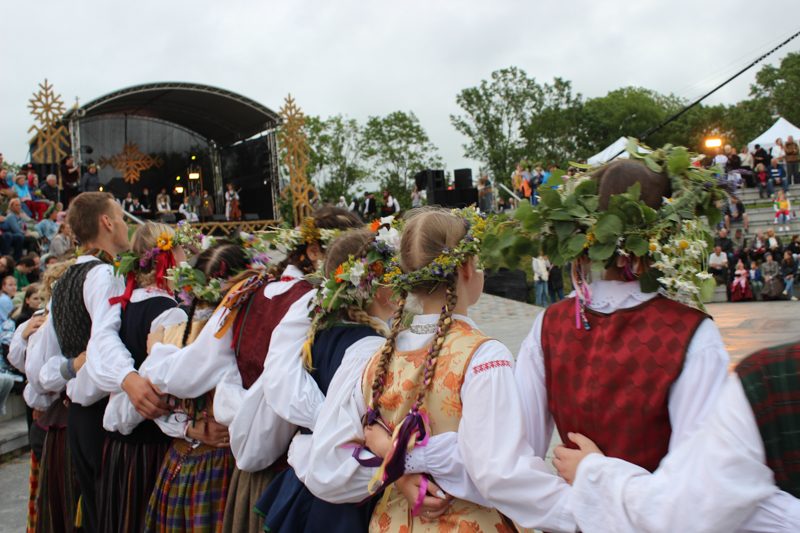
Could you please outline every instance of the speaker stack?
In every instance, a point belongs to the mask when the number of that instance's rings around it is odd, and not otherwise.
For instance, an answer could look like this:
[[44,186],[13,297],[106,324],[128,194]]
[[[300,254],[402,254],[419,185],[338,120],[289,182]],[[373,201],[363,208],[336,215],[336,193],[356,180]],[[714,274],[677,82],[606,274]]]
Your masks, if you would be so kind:
[[427,193],[428,204],[454,208],[461,208],[478,203],[478,190],[472,186],[472,169],[458,169],[454,171],[455,189],[448,190],[445,180],[443,170],[433,170],[427,169],[415,174],[415,180],[418,190],[426,189]]

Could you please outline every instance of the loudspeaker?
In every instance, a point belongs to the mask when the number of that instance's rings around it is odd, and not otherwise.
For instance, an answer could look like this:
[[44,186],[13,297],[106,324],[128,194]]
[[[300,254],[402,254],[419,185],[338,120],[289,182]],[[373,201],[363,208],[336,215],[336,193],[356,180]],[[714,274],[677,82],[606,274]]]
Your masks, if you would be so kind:
[[477,205],[478,201],[478,192],[477,188],[469,188],[467,189],[456,189],[452,190],[442,189],[433,191],[433,195],[429,197],[429,205],[439,205],[443,207],[462,208],[472,205]]
[[427,169],[417,173],[414,177],[415,183],[419,191],[424,189],[431,190],[443,189],[446,188],[444,174],[444,170],[435,170]]
[[456,189],[468,189],[472,188],[473,184],[472,179],[472,169],[468,168],[464,169],[458,169],[454,170],[454,180]]

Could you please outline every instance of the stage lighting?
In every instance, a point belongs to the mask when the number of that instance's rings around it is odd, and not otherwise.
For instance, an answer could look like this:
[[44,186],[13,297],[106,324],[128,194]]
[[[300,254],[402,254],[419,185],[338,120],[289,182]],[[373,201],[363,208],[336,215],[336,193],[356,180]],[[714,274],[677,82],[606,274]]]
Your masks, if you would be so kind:
[[189,178],[189,180],[199,180],[200,178],[200,172],[198,171],[190,171],[188,176]]
[[191,158],[192,161],[196,160],[197,156],[196,155],[192,155]]
[[184,190],[185,189],[181,186],[175,186],[174,190],[175,194],[183,194]]
[[708,148],[718,148],[722,146],[722,140],[719,138],[711,137],[713,138],[707,138],[705,141],[705,147]]
[[176,181],[180,181],[181,180],[181,176],[180,175],[176,177]]

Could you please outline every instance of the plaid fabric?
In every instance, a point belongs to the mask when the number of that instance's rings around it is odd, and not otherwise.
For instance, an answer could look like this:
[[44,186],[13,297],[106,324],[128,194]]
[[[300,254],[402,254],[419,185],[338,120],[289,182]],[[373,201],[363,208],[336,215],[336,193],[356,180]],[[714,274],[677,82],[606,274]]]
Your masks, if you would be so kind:
[[768,466],[773,470],[776,483],[780,488],[796,497],[800,496],[800,342],[766,349],[751,355],[735,368],[754,413],[764,445]]
[[175,532],[191,532],[218,533],[222,531],[224,513],[234,460],[230,449],[213,448],[204,445],[194,449],[183,439],[175,439],[164,459],[152,494],[148,506],[145,521],[145,531],[162,533]]
[[99,523],[100,532],[139,532],[143,530],[147,505],[155,486],[157,476],[168,446],[167,442],[149,443],[132,443],[106,438],[103,456],[103,464],[98,491]]
[[35,454],[32,451],[30,455],[31,461],[29,479],[29,495],[28,504],[27,527],[27,533],[34,533],[36,529],[36,520],[37,516],[36,507],[36,500],[38,491],[39,475],[39,462],[36,458]]

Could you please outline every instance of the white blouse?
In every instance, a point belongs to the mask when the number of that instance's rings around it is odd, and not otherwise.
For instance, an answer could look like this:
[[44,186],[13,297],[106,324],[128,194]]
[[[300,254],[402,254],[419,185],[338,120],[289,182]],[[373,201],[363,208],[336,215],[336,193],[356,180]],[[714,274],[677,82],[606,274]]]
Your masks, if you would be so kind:
[[773,473],[766,464],[763,443],[753,413],[737,375],[731,375],[727,379],[712,412],[703,427],[670,451],[653,474],[637,466],[618,459],[591,454],[584,459],[578,467],[571,500],[576,519],[583,532],[693,531],[714,532],[742,531],[771,533],[800,531],[800,501],[775,486]]
[[23,391],[23,397],[27,405],[34,409],[45,410],[57,399],[59,394],[65,387],[67,381],[63,380],[59,387],[47,388],[40,378],[42,368],[47,358],[61,353],[48,354],[43,342],[45,338],[44,327],[50,320],[50,318],[28,339],[24,363],[24,370],[27,377],[28,383]]
[[[125,434],[130,434],[136,426],[144,420],[135,410],[127,394],[122,392],[111,394],[104,413],[103,423],[104,429]],[[161,313],[151,322],[150,333],[161,327],[168,327],[186,322],[188,318],[185,312],[177,306]],[[166,435],[173,437],[183,436],[185,424],[178,422],[174,415],[169,417],[154,420]],[[167,297],[174,300],[170,294],[162,290],[150,288],[136,288],[131,295],[131,303],[141,302],[151,298],[160,297]],[[132,410],[135,416],[127,409],[128,405]]]
[[[535,526],[551,531],[574,531],[576,526],[568,507],[568,485],[548,468],[528,445],[523,425],[516,422],[524,415],[514,382],[512,354],[499,341],[489,340],[477,349],[468,367],[461,390],[462,416],[454,443],[451,434],[436,435],[425,448],[415,448],[412,463],[421,461],[440,486],[451,495],[484,504],[488,499],[503,513],[506,501],[519,501],[524,490],[525,507],[530,515],[536,515]],[[366,411],[360,379],[346,372],[336,372],[310,441],[298,437],[290,451],[289,460],[300,478],[315,495],[332,503],[357,502],[368,496],[367,486],[376,469],[363,467],[354,459],[349,444],[364,442],[362,418]],[[423,348],[432,340],[433,334],[416,334],[406,329],[398,335],[396,347],[403,351]],[[414,324],[436,323],[438,315],[421,315],[414,318]],[[351,355],[359,358],[362,369],[373,354],[365,352]],[[517,483],[514,479],[523,479],[519,472],[526,472],[525,483]],[[468,317],[454,315],[454,317],[474,325]],[[415,454],[421,450],[425,457],[420,460]],[[302,452],[307,458],[303,461],[297,458]]]

